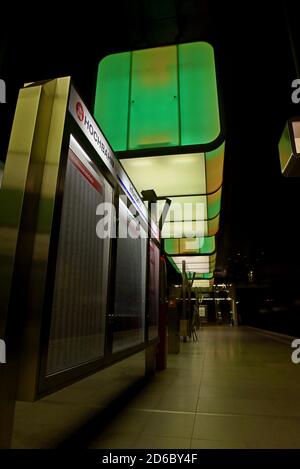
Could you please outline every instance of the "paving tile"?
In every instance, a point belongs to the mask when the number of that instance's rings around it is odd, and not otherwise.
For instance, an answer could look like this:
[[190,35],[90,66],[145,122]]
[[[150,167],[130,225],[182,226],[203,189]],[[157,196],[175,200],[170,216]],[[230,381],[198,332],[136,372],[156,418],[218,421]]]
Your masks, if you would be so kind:
[[246,449],[248,448],[246,442],[239,442],[233,441],[227,440],[229,441],[216,440],[192,439],[191,442],[191,449]]
[[197,407],[198,398],[197,393],[176,394],[176,393],[172,394],[166,393],[162,398],[158,404],[157,409],[165,410],[184,411],[191,411],[195,412]]
[[145,427],[142,433],[144,435],[149,435],[153,437],[159,436],[170,437],[174,437],[191,438],[192,436],[194,420],[194,414],[178,413],[170,411],[168,412],[156,412],[150,413]]
[[132,435],[116,434],[109,437],[101,437],[91,442],[88,446],[89,449],[129,449],[134,448],[138,437],[137,435]]
[[142,434],[144,435],[139,436],[135,442],[133,448],[146,449],[190,449],[190,438],[180,438],[156,436],[155,437],[148,435]]
[[260,448],[278,448],[295,447],[300,446],[300,419],[295,419],[247,416],[217,415],[197,415],[193,434],[193,438],[227,441],[234,441],[237,443],[246,443],[247,447]]

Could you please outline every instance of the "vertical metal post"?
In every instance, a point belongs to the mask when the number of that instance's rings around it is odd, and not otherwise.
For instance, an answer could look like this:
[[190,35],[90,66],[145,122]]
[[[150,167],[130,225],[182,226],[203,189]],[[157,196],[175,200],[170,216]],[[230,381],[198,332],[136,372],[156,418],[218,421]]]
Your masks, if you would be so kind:
[[237,326],[238,324],[237,310],[236,303],[236,289],[234,284],[232,284],[230,288],[230,296],[232,299],[232,309],[234,325]]

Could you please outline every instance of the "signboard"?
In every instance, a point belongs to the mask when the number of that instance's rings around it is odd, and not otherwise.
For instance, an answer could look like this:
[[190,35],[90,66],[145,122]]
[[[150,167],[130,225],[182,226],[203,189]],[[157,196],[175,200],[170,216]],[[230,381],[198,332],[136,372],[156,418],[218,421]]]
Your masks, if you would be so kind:
[[74,87],[71,87],[69,102],[69,111],[79,126],[82,131],[107,167],[112,175],[117,180],[128,197],[146,224],[150,223],[150,227],[152,236],[159,240],[159,230],[153,220],[149,219],[148,211],[131,181],[116,158],[107,140],[101,131]]
[[76,90],[71,86],[69,102],[69,111],[87,138],[108,168],[113,175],[115,175],[115,157],[111,148],[103,134],[100,130],[95,121],[89,112]]

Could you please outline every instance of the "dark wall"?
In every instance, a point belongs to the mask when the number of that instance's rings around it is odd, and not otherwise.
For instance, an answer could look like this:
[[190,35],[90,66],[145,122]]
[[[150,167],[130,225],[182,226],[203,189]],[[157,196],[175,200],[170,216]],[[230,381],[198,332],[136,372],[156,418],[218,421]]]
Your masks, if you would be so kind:
[[237,298],[239,302],[237,305],[238,316],[241,324],[261,328],[272,331],[286,334],[298,337],[300,336],[300,296],[298,288],[292,285],[278,285],[277,288],[272,287],[260,288],[237,288]]

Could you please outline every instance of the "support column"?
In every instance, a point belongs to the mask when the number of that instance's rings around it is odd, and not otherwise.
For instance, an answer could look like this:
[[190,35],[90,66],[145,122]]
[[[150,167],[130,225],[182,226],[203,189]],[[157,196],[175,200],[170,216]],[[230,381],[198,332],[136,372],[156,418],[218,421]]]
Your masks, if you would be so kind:
[[231,298],[232,304],[232,309],[234,325],[237,326],[238,326],[238,320],[236,302],[236,289],[234,284],[233,283],[230,287],[229,292]]

